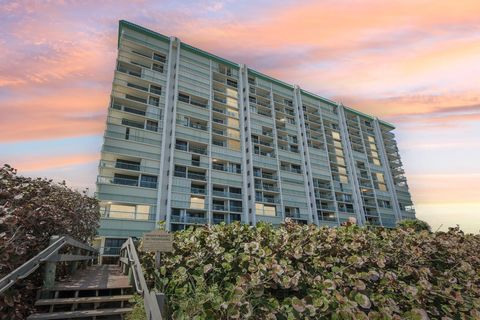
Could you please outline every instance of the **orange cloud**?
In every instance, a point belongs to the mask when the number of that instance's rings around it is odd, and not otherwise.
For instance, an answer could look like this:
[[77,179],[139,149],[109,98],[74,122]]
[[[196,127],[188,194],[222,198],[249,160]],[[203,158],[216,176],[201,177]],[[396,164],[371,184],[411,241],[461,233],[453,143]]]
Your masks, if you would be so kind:
[[6,102],[0,106],[0,111],[3,115],[0,119],[0,141],[6,142],[10,141],[58,138],[85,135],[99,134],[103,131],[108,103],[108,90],[78,89],[59,89],[57,93],[53,90],[44,96],[28,90],[24,91],[25,95]]
[[459,173],[451,174],[432,174],[427,173],[423,174],[408,174],[409,183],[415,202],[421,204],[441,203],[445,202],[452,203],[464,203],[476,201],[480,200],[480,190],[478,187],[478,180],[480,177],[480,173],[473,173],[463,174]]

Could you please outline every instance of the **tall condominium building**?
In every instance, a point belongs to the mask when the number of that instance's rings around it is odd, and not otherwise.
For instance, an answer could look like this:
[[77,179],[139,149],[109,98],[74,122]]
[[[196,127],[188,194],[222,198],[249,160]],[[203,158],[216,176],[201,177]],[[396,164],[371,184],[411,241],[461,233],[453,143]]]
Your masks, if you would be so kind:
[[126,236],[140,236],[156,227],[158,221],[165,221],[169,230],[178,230],[193,225],[238,221],[253,225],[260,221],[278,224],[287,217],[306,223],[335,226],[353,216],[361,224],[392,227],[401,219],[413,219],[415,215],[391,124],[316,95],[253,70],[242,64],[234,63],[181,42],[178,38],[165,36],[126,21],[120,21],[118,37],[118,52],[97,183],[97,195],[102,207],[100,234],[104,239],[103,247],[113,248]]

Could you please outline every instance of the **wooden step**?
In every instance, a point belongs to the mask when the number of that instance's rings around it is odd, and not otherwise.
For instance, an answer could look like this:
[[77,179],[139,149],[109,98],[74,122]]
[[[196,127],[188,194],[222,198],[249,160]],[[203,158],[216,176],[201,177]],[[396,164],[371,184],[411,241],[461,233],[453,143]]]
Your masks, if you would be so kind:
[[92,303],[112,302],[123,301],[127,301],[133,298],[133,295],[117,295],[115,296],[108,296],[86,297],[67,298],[47,299],[41,299],[36,301],[35,304],[37,306],[54,305],[69,304]]
[[103,316],[116,315],[120,315],[131,312],[133,308],[116,308],[112,309],[101,309],[95,310],[73,311],[63,312],[41,313],[33,314],[28,317],[27,320],[45,320],[62,319],[79,318],[88,317]]

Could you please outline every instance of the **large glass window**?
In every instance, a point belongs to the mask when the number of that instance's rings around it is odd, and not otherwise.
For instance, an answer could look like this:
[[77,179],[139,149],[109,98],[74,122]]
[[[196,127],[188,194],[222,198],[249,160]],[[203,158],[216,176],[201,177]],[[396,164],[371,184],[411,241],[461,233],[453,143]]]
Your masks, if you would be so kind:
[[192,196],[191,195],[190,202],[190,208],[193,209],[204,209],[205,207],[205,199],[203,198]]
[[140,184],[141,187],[154,188],[158,187],[157,186],[157,176],[146,175],[142,175],[141,177]]

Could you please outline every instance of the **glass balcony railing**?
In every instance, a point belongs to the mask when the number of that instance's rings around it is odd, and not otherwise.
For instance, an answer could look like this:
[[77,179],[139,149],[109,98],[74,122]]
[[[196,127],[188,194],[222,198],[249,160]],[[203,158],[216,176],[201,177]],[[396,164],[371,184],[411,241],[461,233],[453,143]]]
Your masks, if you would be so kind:
[[206,176],[204,174],[200,174],[192,173],[189,172],[187,175],[187,176],[189,179],[200,180],[204,181],[206,180]]
[[234,206],[230,206],[230,211],[233,212],[242,212],[243,210],[243,208],[242,207]]
[[206,189],[202,188],[191,187],[191,193],[194,194],[200,194],[205,195],[206,193]]

